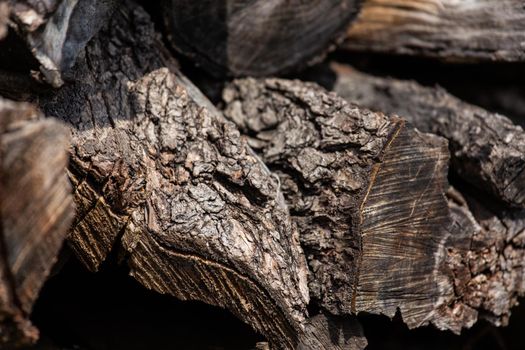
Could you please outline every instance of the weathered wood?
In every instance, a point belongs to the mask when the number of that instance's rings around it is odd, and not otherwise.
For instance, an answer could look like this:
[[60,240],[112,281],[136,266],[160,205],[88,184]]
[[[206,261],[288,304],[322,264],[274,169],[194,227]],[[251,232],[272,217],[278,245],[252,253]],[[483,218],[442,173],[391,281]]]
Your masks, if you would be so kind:
[[335,314],[347,314],[361,312],[382,313],[392,317],[399,308],[405,322],[412,328],[428,323],[444,300],[441,296],[451,292],[448,281],[439,271],[438,264],[443,255],[443,242],[449,218],[445,197],[448,154],[446,141],[436,136],[421,133],[407,126],[403,120],[356,108],[314,84],[274,79],[260,80],[247,79],[235,81],[224,92],[225,114],[239,125],[243,131],[252,136],[251,143],[271,169],[278,174],[293,217],[299,226],[301,241],[311,269],[310,290],[313,297],[324,308]]
[[8,3],[9,2],[3,1],[5,2],[0,2],[0,40],[1,40],[7,35],[8,27],[8,23],[10,11],[10,7]]
[[178,51],[186,55],[214,75],[230,74],[236,76],[252,75],[261,76],[289,71],[317,60],[326,53],[333,44],[344,36],[344,32],[357,13],[361,0],[311,0],[307,1],[261,0],[233,0],[221,1],[165,0],[163,4],[163,14],[169,40]]
[[40,69],[46,81],[54,87],[60,87],[63,83],[62,73],[72,67],[79,53],[107,20],[120,0],[25,0],[21,1],[13,1],[11,17],[18,24],[17,28],[26,41],[33,54],[40,64]]
[[446,256],[444,270],[453,276],[454,298],[449,301],[449,307],[441,310],[450,315],[447,326],[457,332],[463,327],[473,325],[477,319],[485,319],[498,326],[507,325],[512,307],[518,304],[518,297],[525,295],[525,269],[523,265],[525,258],[525,210],[521,209],[509,210],[483,204],[491,202],[485,198],[474,195],[470,191],[464,196],[452,188],[447,191],[452,221],[446,243]]
[[[525,256],[525,210],[489,210],[473,199],[468,204],[457,191],[447,191],[448,203],[442,194],[446,187],[447,153],[444,139],[412,130],[400,120],[353,107],[338,97],[310,83],[274,79],[260,80],[236,80],[224,90],[225,114],[250,136],[250,142],[273,171],[278,174],[293,217],[299,226],[301,240],[312,272],[309,284],[314,301],[337,315],[363,311],[393,316],[398,308],[405,323],[411,328],[431,322],[441,329],[448,329],[457,333],[473,325],[480,316],[498,325],[505,324],[518,296],[525,292],[523,260]],[[365,87],[361,93],[369,96]]]
[[[120,251],[122,259],[129,265],[131,275],[146,287],[185,300],[198,300],[226,308],[267,337],[273,348],[291,349],[303,344],[314,344],[317,349],[356,348],[359,327],[347,327],[357,321],[352,319],[317,322],[309,317],[306,307],[308,303],[307,266],[298,239],[298,232],[291,220],[276,179],[240,136],[238,130],[180,73],[157,37],[149,17],[137,6],[127,2],[115,14],[108,25],[88,45],[62,88],[50,97],[44,97],[39,101],[46,112],[70,124],[72,134],[71,177],[79,210],[69,241],[79,259],[91,270],[96,270],[111,250]],[[328,323],[346,335],[339,337],[325,337]]]
[[70,184],[66,177],[67,151],[69,144],[68,130],[61,124],[51,119],[44,120],[32,105],[0,99],[0,331],[0,348],[10,347],[35,342],[39,333],[28,320],[29,314],[43,284],[49,274],[64,240],[73,216],[73,204]]
[[348,31],[347,41],[342,45],[350,50],[388,52],[400,54],[421,55],[459,61],[523,61],[525,57],[525,11],[522,0],[476,0],[468,1],[446,0],[366,0],[358,18]]
[[521,127],[515,125],[507,118],[461,101],[440,88],[424,87],[414,82],[380,78],[363,74],[342,65],[332,64],[332,70],[336,77],[332,89],[349,101],[370,109],[401,116],[409,121],[422,131],[436,133],[448,139],[452,157],[451,168],[466,181],[475,185],[481,190],[485,191],[515,207],[525,207],[525,133]]

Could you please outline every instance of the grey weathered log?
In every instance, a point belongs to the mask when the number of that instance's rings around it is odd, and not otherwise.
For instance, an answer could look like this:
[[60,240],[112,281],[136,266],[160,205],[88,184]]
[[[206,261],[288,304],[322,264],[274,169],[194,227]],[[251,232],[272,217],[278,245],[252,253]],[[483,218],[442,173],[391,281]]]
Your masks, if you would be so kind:
[[353,50],[385,52],[391,53],[428,56],[457,61],[525,61],[525,11],[522,0],[478,0],[468,1],[446,0],[366,0],[358,18],[348,30],[348,35],[343,47]]
[[32,53],[40,64],[40,69],[46,81],[54,87],[60,87],[63,83],[62,73],[73,66],[78,55],[87,43],[107,21],[119,0],[24,0],[12,2],[11,17],[17,25],[17,29],[26,41]]
[[[311,269],[310,288],[314,301],[334,313],[346,314],[363,311],[393,316],[398,308],[405,323],[412,328],[431,322],[439,328],[460,332],[462,328],[469,328],[480,318],[485,318],[498,325],[505,324],[518,297],[525,292],[523,260],[525,256],[525,210],[488,209],[471,197],[468,203],[458,191],[448,190],[445,202],[447,159],[446,143],[438,137],[417,132],[395,117],[391,118],[349,105],[339,97],[310,83],[274,79],[260,80],[247,79],[235,81],[224,90],[225,114],[241,127],[270,168],[279,175],[284,193],[300,230],[300,237]],[[366,88],[361,91],[368,96]]]
[[349,101],[370,109],[399,115],[405,118],[422,131],[435,133],[448,139],[452,157],[451,168],[466,181],[475,185],[482,191],[486,191],[511,206],[518,207],[525,207],[525,133],[521,127],[515,125],[507,118],[461,101],[438,87],[424,87],[414,82],[375,77],[361,73],[342,65],[332,64],[332,70],[336,78],[332,89]]
[[38,331],[30,324],[29,314],[43,284],[49,274],[68,231],[74,212],[70,185],[66,175],[66,170],[68,157],[69,133],[66,127],[55,120],[43,119],[34,107],[28,104],[11,102],[0,98],[0,331],[0,348],[10,348],[34,342],[38,337]]
[[[176,65],[158,39],[150,19],[141,8],[127,1],[115,14],[108,25],[90,42],[67,78],[68,83],[51,96],[45,96],[39,101],[45,112],[70,124],[72,134],[71,171],[78,211],[69,241],[77,256],[89,269],[96,271],[111,250],[118,251],[129,267],[131,275],[147,288],[185,300],[197,300],[226,308],[268,338],[273,348],[291,349],[303,344],[314,344],[317,349],[361,349],[364,340],[354,319],[316,321],[318,317],[310,318],[306,308],[309,300],[306,262],[299,244],[297,228],[292,222],[276,179],[240,136],[238,131],[177,69]],[[345,334],[339,337],[322,336],[330,331]]]
[[308,1],[260,0],[223,0],[219,1],[211,0],[200,1],[186,0],[163,0],[163,15],[169,40],[178,51],[186,55],[214,75],[230,74],[236,76],[252,75],[261,76],[285,72],[309,64],[323,56],[336,42],[344,36],[346,29],[357,13],[361,0],[313,0]]

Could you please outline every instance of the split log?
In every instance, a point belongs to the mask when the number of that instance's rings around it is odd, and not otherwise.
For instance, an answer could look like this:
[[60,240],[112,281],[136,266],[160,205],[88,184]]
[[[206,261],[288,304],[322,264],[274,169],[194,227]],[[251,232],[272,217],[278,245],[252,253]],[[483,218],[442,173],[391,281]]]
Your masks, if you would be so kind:
[[444,203],[443,191],[446,185],[447,156],[446,143],[436,136],[421,133],[405,125],[402,120],[362,110],[347,104],[334,94],[330,94],[313,84],[275,79],[261,80],[246,79],[235,81],[224,90],[225,114],[250,136],[252,144],[272,170],[278,174],[293,217],[299,226],[301,241],[311,269],[310,288],[314,301],[337,315],[363,311],[393,316],[398,307],[405,323],[411,328],[431,322],[439,328],[460,332],[462,328],[469,328],[481,317],[499,325],[507,324],[511,307],[517,304],[517,298],[525,293],[525,270],[522,263],[525,258],[525,209],[489,208],[471,194],[467,199],[451,188]]
[[28,318],[33,305],[44,282],[49,274],[68,231],[73,215],[73,203],[70,185],[65,172],[67,164],[67,148],[69,144],[68,130],[62,124],[50,119],[44,120],[32,105],[0,99],[0,330],[0,347],[12,347],[34,342],[38,337],[38,332],[31,324]]
[[0,40],[2,40],[7,34],[8,29],[8,25],[10,9],[9,4],[6,2],[0,2]]
[[323,308],[335,314],[350,314],[361,312],[380,313],[393,317],[398,308],[409,327],[421,326],[431,321],[446,328],[448,314],[437,314],[438,310],[446,305],[453,293],[451,279],[440,271],[449,220],[448,206],[444,195],[447,185],[448,150],[446,140],[433,135],[420,133],[398,118],[391,118],[349,105],[344,100],[312,83],[274,79],[260,80],[247,79],[234,81],[224,92],[225,114],[252,138],[250,144],[258,151],[265,162],[279,177],[293,217],[299,226],[301,241],[312,272],[309,285],[312,296]]
[[72,134],[71,174],[78,210],[69,241],[78,258],[90,269],[96,271],[111,250],[116,250],[129,266],[131,275],[147,288],[185,300],[197,300],[226,308],[268,338],[273,348],[357,349],[364,346],[360,329],[353,319],[337,319],[322,315],[308,315],[307,267],[298,239],[298,232],[290,217],[276,179],[240,136],[238,130],[181,74],[154,32],[153,25],[143,10],[127,1],[115,14],[108,25],[88,45],[72,71],[67,76],[67,84],[50,96],[42,96],[39,102],[48,115],[57,117],[70,125]]
[[497,206],[484,204],[491,202],[479,196],[479,192],[471,189],[463,195],[451,187],[448,193],[452,222],[445,245],[446,249],[445,269],[453,276],[455,297],[449,308],[456,319],[458,332],[461,325],[471,326],[480,317],[498,326],[508,325],[512,307],[518,304],[518,297],[525,295],[525,269],[523,265],[525,258],[525,209],[505,209]]
[[351,50],[386,52],[400,54],[420,55],[458,61],[523,61],[525,57],[525,11],[522,0],[478,0],[468,1],[446,0],[366,0],[358,18],[348,31],[347,41],[342,46]]
[[255,1],[239,0],[218,1],[166,0],[163,4],[163,14],[169,41],[178,51],[194,60],[205,69],[214,75],[219,76],[226,74],[237,76],[251,75],[260,76],[286,72],[313,62],[323,56],[333,44],[344,36],[347,27],[358,11],[361,0],[323,0],[307,1],[259,0]]
[[426,88],[414,82],[380,78],[360,73],[344,66],[333,64],[332,70],[336,77],[332,89],[349,101],[370,109],[401,116],[409,121],[422,131],[435,133],[448,139],[452,157],[451,168],[466,181],[475,185],[482,191],[486,191],[514,207],[525,207],[525,133],[521,127],[515,125],[507,118],[461,101],[440,88]]
[[87,43],[107,21],[119,0],[23,0],[12,3],[11,16],[17,25],[17,29],[26,41],[31,51],[40,64],[40,69],[46,81],[54,87],[60,87],[63,83],[62,73],[72,67],[78,55]]

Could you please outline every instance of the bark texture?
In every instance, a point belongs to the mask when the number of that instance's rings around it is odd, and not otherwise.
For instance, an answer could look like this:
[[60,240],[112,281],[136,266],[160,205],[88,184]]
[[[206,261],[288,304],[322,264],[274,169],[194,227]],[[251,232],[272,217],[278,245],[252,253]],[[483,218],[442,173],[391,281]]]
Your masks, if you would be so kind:
[[447,202],[442,194],[446,187],[447,151],[443,139],[411,129],[396,117],[387,117],[348,105],[340,98],[309,83],[273,79],[261,80],[246,79],[235,81],[224,91],[225,113],[245,131],[263,159],[279,177],[293,217],[299,226],[301,240],[311,271],[309,283],[313,300],[333,313],[345,314],[363,311],[393,316],[398,308],[405,323],[411,328],[431,322],[439,328],[459,333],[482,317],[497,325],[506,325],[511,310],[525,290],[524,258],[525,210],[484,205],[488,198],[462,195],[454,189],[447,190]]
[[476,0],[468,1],[446,0],[366,0],[358,18],[348,30],[348,35],[344,47],[353,50],[368,50],[401,54],[419,55],[442,58],[449,60],[474,61],[523,61],[525,57],[525,11],[522,0]]
[[0,330],[0,347],[11,347],[34,342],[38,337],[38,332],[28,320],[33,304],[55,261],[66,235],[73,216],[73,203],[70,185],[65,172],[67,164],[68,131],[62,124],[50,119],[44,120],[33,106],[0,99]]
[[393,316],[399,308],[405,322],[412,328],[434,321],[436,311],[452,292],[449,278],[441,273],[440,268],[444,254],[443,245],[449,223],[449,214],[445,197],[448,154],[446,140],[433,135],[422,134],[406,125],[403,120],[357,108],[314,84],[275,79],[259,80],[248,79],[235,81],[224,92],[225,114],[251,136],[251,145],[260,152],[262,158],[279,177],[293,217],[299,226],[302,244],[311,270],[310,289],[313,298],[324,308],[335,314],[347,314],[365,311]]
[[475,185],[482,191],[486,191],[495,197],[514,207],[525,207],[525,133],[521,127],[515,125],[507,118],[461,101],[440,88],[426,88],[414,82],[379,78],[360,73],[341,65],[332,65],[336,78],[333,90],[349,101],[371,109],[399,115],[405,118],[422,131],[435,133],[448,139],[452,157],[452,169],[466,181]]
[[188,56],[214,75],[230,74],[235,76],[250,75],[261,76],[287,71],[306,64],[322,56],[337,39],[341,38],[349,24],[357,13],[361,0],[320,0],[308,1],[258,0],[254,1],[242,0],[201,1],[183,0],[164,0],[163,5],[163,14],[169,39],[173,46],[182,53]]
[[46,81],[54,87],[60,87],[63,83],[62,73],[72,67],[78,55],[87,43],[107,20],[120,0],[22,0],[24,1],[13,1],[11,18],[18,24],[18,30],[26,41],[34,56],[40,63],[40,69]]
[[[108,25],[89,44],[68,78],[70,82],[51,96],[43,97],[40,102],[46,113],[61,119],[70,125],[73,136],[71,179],[74,185],[78,212],[69,241],[77,255],[88,268],[95,271],[113,248],[120,250],[134,277],[147,288],[185,300],[197,300],[227,308],[268,338],[272,347],[291,349],[303,344],[321,349],[355,348],[357,333],[348,332],[350,320],[316,322],[309,319],[306,307],[308,302],[307,267],[299,244],[296,226],[292,223],[277,180],[249,147],[233,123],[227,121],[191,83],[178,73],[175,63],[168,58],[153,29],[153,25],[142,9],[127,1],[115,14]],[[345,335],[338,338],[322,336],[328,323]]]

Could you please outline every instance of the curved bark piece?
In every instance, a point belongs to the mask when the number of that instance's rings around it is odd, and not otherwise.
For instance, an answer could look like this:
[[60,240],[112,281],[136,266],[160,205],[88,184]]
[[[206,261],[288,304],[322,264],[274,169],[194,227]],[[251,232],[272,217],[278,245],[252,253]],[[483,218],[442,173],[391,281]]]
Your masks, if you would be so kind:
[[332,69],[336,77],[333,90],[349,101],[370,109],[392,114],[398,114],[409,121],[422,131],[435,133],[448,139],[452,157],[451,168],[466,181],[475,185],[481,190],[489,193],[513,207],[525,207],[525,133],[521,127],[515,125],[507,118],[461,101],[440,88],[426,88],[414,82],[380,78],[363,74],[344,66],[333,64]]
[[257,76],[270,75],[291,70],[321,57],[337,39],[341,37],[358,10],[361,0],[312,0],[308,1],[270,0],[209,0],[196,2],[191,0],[163,0],[163,14],[169,40],[178,51],[186,55],[214,75],[230,74],[236,76],[253,75]]
[[73,203],[70,185],[65,172],[68,159],[69,134],[67,128],[56,121],[50,119],[44,120],[33,106],[23,103],[15,103],[0,98],[0,329],[0,347],[10,348],[35,342],[38,337],[38,333],[29,320],[29,314],[42,286],[49,274],[68,231],[73,215]]
[[73,66],[78,55],[88,42],[98,31],[104,23],[106,23],[119,0],[24,0],[13,2],[11,16],[18,25],[18,29],[27,42],[33,54],[40,64],[40,69],[46,81],[54,87],[60,87],[63,83],[62,73]]
[[[298,233],[290,218],[276,179],[248,146],[233,123],[227,121],[199,91],[177,72],[175,66],[156,37],[151,21],[144,11],[130,3],[118,9],[110,24],[92,40],[70,76],[71,83],[63,86],[55,95],[40,102],[48,113],[70,123],[73,137],[71,174],[79,212],[69,241],[78,256],[90,269],[96,270],[111,249],[120,249],[130,268],[131,275],[148,288],[186,300],[197,300],[227,308],[268,338],[273,348],[292,349],[325,331],[306,332],[308,295],[306,262],[298,241]],[[319,349],[347,348],[355,340],[343,338],[341,343],[320,344]]]
[[522,0],[478,0],[468,1],[446,0],[366,0],[358,18],[348,30],[347,39],[343,45],[347,49],[363,51],[373,51],[426,56],[458,61],[523,61],[525,57],[525,11]]
[[453,292],[449,278],[441,273],[440,265],[444,256],[443,245],[450,218],[445,197],[448,154],[446,140],[433,135],[422,134],[405,124],[403,120],[359,109],[314,84],[275,79],[260,80],[246,79],[234,81],[224,92],[225,114],[252,137],[251,143],[271,169],[278,174],[293,217],[298,224],[302,243],[312,272],[309,285],[312,296],[322,307],[337,315],[364,311],[394,316],[398,307],[407,325],[414,327],[433,321],[436,312]]

